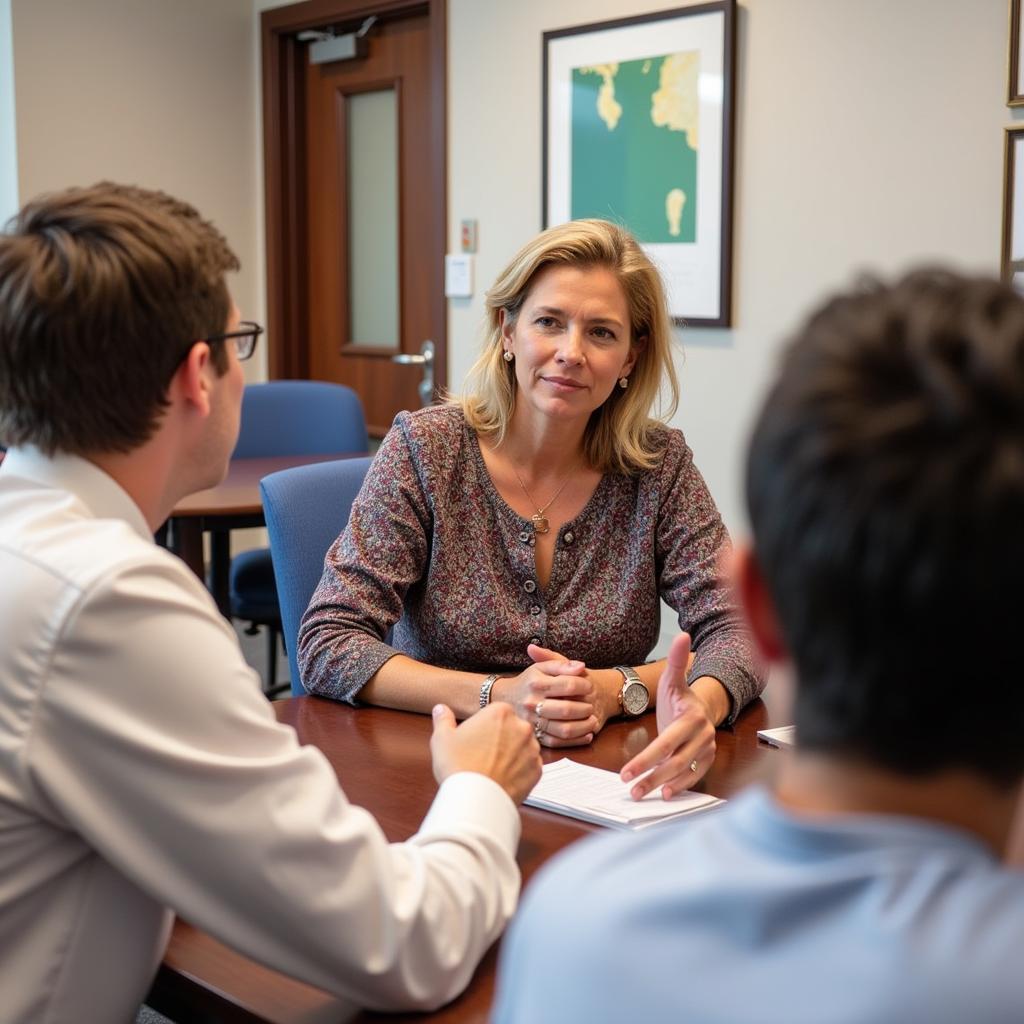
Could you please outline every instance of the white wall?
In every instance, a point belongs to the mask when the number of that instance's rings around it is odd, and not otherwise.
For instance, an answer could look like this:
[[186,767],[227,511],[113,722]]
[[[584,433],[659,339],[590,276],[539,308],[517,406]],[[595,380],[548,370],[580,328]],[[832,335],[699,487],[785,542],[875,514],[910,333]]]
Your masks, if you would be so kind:
[[[927,258],[995,271],[1000,243],[1002,127],[1012,121],[1005,99],[1007,0],[742,0],[739,19],[733,329],[681,332],[683,400],[678,417],[730,528],[742,531],[741,463],[746,431],[773,364],[780,339],[816,298],[863,267],[890,271]],[[107,177],[161,188],[188,199],[220,225],[243,261],[233,291],[246,314],[261,320],[265,312],[259,45],[259,11],[282,4],[272,0],[0,0],[0,217],[16,205],[11,154],[4,132],[13,132],[13,114],[5,103],[5,13],[11,4],[20,196]],[[541,34],[544,30],[649,11],[653,0],[449,0],[449,237],[454,252],[461,217],[478,219],[477,296],[450,302],[448,386],[458,388],[477,348],[483,291],[516,249],[540,228]],[[265,378],[265,348],[247,369],[252,380]]]
[[[773,365],[780,339],[817,298],[864,267],[889,272],[926,259],[996,271],[1000,244],[1003,126],[1012,120],[1005,102],[1007,0],[743,0],[739,19],[733,329],[683,330],[682,403],[678,418],[730,528],[741,532],[745,524],[740,483],[745,434]],[[449,246],[456,251],[460,218],[478,218],[477,295],[450,303],[449,332],[450,385],[458,387],[477,349],[483,292],[517,248],[541,227],[541,32],[652,10],[652,0],[449,0]]]
[[13,71],[13,44],[11,30],[11,0],[0,0],[0,224],[5,223],[19,208],[18,194],[15,105]]
[[[1004,103],[1007,23],[1006,0],[743,0],[739,19],[733,329],[683,331],[683,403],[678,416],[730,527],[743,528],[739,477],[745,434],[780,339],[813,300],[863,267],[892,270],[929,257],[995,270],[1000,232],[1002,127],[1012,119]],[[4,13],[11,4],[20,196],[106,177],[164,188],[193,202],[223,229],[244,263],[233,290],[247,316],[265,317],[259,14],[278,0],[0,0],[0,217],[4,212],[4,164],[13,165],[2,131],[13,132],[13,112],[4,113]],[[483,290],[515,250],[540,227],[541,33],[548,29],[648,11],[652,0],[449,0],[449,246],[456,249],[459,219],[474,216],[480,225],[475,298],[449,303],[449,385],[458,388],[477,348]],[[252,380],[265,378],[265,346],[247,370]],[[16,205],[14,186],[7,184],[7,211]]]
[[[259,169],[257,18],[252,0],[13,0],[14,79],[17,108],[17,160],[22,200],[44,191],[108,179],[162,189],[192,203],[223,231],[243,264],[230,286],[243,314],[260,320],[264,307],[261,219],[262,203]],[[253,380],[265,377],[265,351],[246,370]]]

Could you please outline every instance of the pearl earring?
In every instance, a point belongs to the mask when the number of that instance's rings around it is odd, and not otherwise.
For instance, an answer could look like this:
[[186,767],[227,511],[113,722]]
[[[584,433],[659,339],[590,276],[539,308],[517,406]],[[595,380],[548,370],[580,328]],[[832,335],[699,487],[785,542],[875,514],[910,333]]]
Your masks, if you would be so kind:
[[624,390],[628,388],[628,384],[629,382],[628,377],[624,376],[618,379],[618,386]]
[[509,350],[505,350],[503,354],[503,358],[507,363],[511,363],[514,357],[512,352]]

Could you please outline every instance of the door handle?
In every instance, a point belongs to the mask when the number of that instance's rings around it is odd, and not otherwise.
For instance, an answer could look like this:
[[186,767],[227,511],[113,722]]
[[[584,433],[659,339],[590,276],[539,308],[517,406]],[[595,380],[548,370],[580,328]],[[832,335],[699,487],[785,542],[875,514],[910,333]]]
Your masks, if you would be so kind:
[[422,366],[423,370],[423,378],[418,386],[421,406],[425,407],[430,405],[433,401],[434,383],[434,367],[435,347],[431,339],[423,342],[420,354],[410,354],[404,353],[392,356],[392,361],[399,364]]

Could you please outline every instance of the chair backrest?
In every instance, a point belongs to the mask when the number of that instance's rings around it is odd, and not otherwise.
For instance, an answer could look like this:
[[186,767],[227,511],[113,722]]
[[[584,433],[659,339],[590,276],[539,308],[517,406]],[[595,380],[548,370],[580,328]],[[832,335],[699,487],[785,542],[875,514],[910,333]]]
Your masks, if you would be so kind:
[[319,381],[280,380],[246,386],[243,396],[240,431],[233,458],[269,457],[273,456],[364,452],[368,451],[368,438],[362,406],[356,393],[346,386]]
[[297,664],[297,640],[299,624],[322,575],[325,553],[347,524],[352,504],[360,489],[371,461],[368,457],[322,463],[285,470],[264,477],[260,485],[279,599],[283,633],[288,655],[293,695],[304,695]]

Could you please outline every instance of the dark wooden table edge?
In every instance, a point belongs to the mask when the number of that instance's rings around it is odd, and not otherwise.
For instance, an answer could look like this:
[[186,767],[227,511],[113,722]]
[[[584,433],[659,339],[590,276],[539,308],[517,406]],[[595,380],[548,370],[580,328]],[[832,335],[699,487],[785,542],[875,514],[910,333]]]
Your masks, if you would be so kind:
[[145,999],[145,1004],[178,1024],[266,1024],[266,1018],[255,1014],[241,1006],[228,994],[220,990],[214,991],[191,976],[173,971],[166,964],[161,963],[148,994]]
[[[227,1024],[270,1024],[277,1018],[244,1008],[233,996],[214,985],[199,981],[187,971],[173,971],[162,962],[155,980],[147,1004],[182,1024],[203,1024],[207,1021],[223,1021]],[[771,709],[759,697],[745,708],[735,724],[719,729],[721,766],[730,781],[724,794],[728,800],[753,782],[762,781],[780,753],[756,738],[756,730],[784,723],[777,713],[784,709],[785,701],[770,700]],[[474,1021],[489,1018],[489,1011],[480,1019],[477,1007],[470,1009],[470,1005],[479,1001],[479,990],[474,998],[468,991],[437,1012],[438,1021]],[[606,832],[601,827],[538,809],[523,807],[520,812],[527,817],[550,821],[556,827],[577,830],[584,836]],[[294,725],[293,716],[304,702],[336,706],[334,701],[306,696],[276,702],[278,719]],[[364,1010],[356,1014],[356,1020],[369,1022],[378,1019],[400,1024],[429,1020],[435,1015],[402,1013],[380,1015]],[[476,970],[490,973],[487,989],[492,995],[494,967],[500,938],[490,949]],[[748,762],[755,751],[759,769],[752,774],[749,763],[726,766],[735,753],[742,753],[741,761]],[[412,713],[386,712],[397,716]],[[552,752],[551,759],[564,752]],[[418,720],[423,716],[410,716]],[[524,874],[524,887],[528,880]]]

